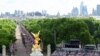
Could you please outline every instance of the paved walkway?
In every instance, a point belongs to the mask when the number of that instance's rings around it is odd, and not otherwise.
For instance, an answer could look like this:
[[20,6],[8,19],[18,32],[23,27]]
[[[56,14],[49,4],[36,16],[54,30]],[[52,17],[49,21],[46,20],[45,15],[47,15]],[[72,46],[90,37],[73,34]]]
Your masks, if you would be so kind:
[[20,27],[21,26],[17,25],[16,30],[16,39],[17,39],[15,43],[16,45],[17,51],[16,52],[16,56],[29,56],[26,52],[26,50],[22,42],[21,34]]

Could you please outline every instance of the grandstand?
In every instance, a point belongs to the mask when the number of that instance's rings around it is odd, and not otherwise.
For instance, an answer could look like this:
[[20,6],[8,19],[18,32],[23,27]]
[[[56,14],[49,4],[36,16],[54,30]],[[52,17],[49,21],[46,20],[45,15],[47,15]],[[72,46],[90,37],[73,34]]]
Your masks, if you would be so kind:
[[[52,53],[52,56],[100,56],[100,51],[96,51],[100,48],[100,43],[96,49],[96,45],[90,44],[84,46],[84,48],[82,48],[79,40],[72,40],[68,43],[65,43],[63,47],[57,47],[55,51]],[[97,50],[97,48],[98,48],[98,49]]]

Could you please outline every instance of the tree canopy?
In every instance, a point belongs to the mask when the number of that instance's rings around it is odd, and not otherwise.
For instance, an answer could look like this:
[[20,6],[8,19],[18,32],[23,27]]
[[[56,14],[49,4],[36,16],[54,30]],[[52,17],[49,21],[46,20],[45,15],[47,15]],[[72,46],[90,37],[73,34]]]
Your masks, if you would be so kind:
[[3,45],[7,45],[5,46],[9,47],[9,45],[11,42],[12,41],[16,40],[15,39],[15,29],[16,25],[15,27],[15,21],[14,20],[6,19],[1,19],[0,22],[0,50],[2,46]]
[[61,41],[63,41],[67,42],[71,40],[72,39],[78,39],[82,42],[80,43],[84,45],[87,44],[94,44],[98,41],[94,41],[98,38],[97,37],[100,39],[100,38],[99,38],[100,34],[96,32],[100,32],[99,27],[100,29],[99,23],[95,19],[91,18],[61,18],[57,19],[31,19],[22,21],[22,23],[26,28],[26,29],[30,31],[28,32],[38,32],[39,30],[41,31],[40,36],[43,42],[44,46],[45,49],[47,45],[50,44],[51,44],[52,47],[52,44],[54,48],[55,44],[61,43]]

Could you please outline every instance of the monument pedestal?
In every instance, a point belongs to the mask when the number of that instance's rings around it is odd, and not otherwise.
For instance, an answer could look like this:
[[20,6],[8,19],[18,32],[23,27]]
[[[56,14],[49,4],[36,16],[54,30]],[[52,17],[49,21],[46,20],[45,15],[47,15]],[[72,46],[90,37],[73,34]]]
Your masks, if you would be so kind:
[[36,50],[34,51],[29,55],[32,56],[43,56],[43,53],[42,55],[41,51]]

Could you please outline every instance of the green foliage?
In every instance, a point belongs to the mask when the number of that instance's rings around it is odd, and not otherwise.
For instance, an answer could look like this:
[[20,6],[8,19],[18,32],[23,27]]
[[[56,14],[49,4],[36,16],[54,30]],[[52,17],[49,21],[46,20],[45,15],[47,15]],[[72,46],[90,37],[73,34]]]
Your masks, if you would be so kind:
[[94,19],[92,18],[87,18],[83,19],[80,19],[86,23],[88,28],[91,35],[93,35],[95,30],[95,26]]
[[98,28],[100,23],[93,19],[94,18],[89,18],[83,19],[85,18],[81,19],[83,18],[79,19],[81,18],[61,18],[57,19],[37,19],[25,20],[22,22],[24,26],[25,26],[28,31],[29,29],[29,32],[38,32],[39,30],[41,31],[40,36],[41,40],[42,39],[44,46],[44,50],[46,50],[46,46],[49,44],[53,45],[53,47],[55,47],[55,43],[57,44],[62,42],[60,41],[64,41],[67,42],[71,40],[72,39],[78,39],[82,42],[80,43],[84,45],[87,44],[92,44],[96,43],[97,38],[95,40],[95,36],[96,37],[100,37],[100,34],[96,32],[98,32],[99,31],[100,33],[100,30]]
[[1,19],[0,22],[0,49],[2,45],[6,45],[8,47],[10,43],[10,42],[15,40],[15,26],[16,28],[15,23],[13,20],[5,19]]

